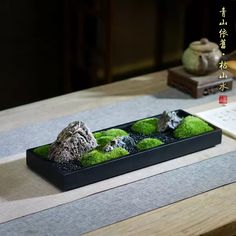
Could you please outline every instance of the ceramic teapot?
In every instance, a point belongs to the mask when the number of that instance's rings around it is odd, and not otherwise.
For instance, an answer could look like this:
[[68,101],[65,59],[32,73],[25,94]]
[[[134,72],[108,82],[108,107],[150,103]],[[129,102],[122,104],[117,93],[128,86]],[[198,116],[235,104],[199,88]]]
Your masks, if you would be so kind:
[[185,69],[190,73],[197,75],[204,75],[217,70],[219,61],[222,55],[222,54],[217,44],[209,41],[207,38],[203,38],[199,41],[195,41],[191,43],[190,44],[188,48],[184,51],[182,58],[182,62]]

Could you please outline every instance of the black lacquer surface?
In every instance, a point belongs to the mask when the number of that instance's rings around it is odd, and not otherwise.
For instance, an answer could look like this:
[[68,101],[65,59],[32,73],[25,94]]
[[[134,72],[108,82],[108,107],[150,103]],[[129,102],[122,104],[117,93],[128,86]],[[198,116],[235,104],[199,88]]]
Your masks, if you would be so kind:
[[[171,130],[161,134],[158,134],[153,136],[159,138],[166,143],[160,146],[143,151],[131,150],[129,155],[108,161],[89,167],[83,168],[79,168],[76,170],[67,171],[67,169],[51,161],[44,159],[32,151],[36,148],[28,149],[26,152],[26,163],[32,170],[62,190],[65,191],[80,187],[106,179],[156,164],[163,162],[205,149],[209,148],[221,143],[222,134],[222,130],[210,124],[215,130],[203,134],[188,138],[178,140],[174,138]],[[105,129],[116,128],[123,129],[129,131],[130,127],[135,121],[132,122]],[[190,114],[182,110],[176,110],[176,111],[180,117],[185,117],[192,114]],[[157,114],[157,118],[161,116]]]

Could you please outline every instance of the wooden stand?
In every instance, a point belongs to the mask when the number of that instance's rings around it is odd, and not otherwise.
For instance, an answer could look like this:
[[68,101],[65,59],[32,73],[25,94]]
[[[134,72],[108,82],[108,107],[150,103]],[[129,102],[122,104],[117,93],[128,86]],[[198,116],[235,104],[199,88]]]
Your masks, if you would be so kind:
[[192,97],[197,98],[208,95],[213,94],[220,92],[219,89],[220,84],[224,83],[225,82],[226,83],[228,88],[227,91],[232,89],[233,81],[233,77],[231,73],[227,71],[224,71],[227,76],[227,78],[223,79],[219,79],[220,71],[217,71],[207,75],[201,76],[196,76],[186,72],[182,65],[168,70],[168,78],[167,82],[169,86],[172,86],[185,92],[190,94]]

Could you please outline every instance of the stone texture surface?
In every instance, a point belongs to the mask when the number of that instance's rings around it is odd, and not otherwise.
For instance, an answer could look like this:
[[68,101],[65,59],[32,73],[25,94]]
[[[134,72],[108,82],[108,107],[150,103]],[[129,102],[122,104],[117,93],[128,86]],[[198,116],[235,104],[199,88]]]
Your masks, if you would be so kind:
[[97,144],[96,140],[91,132],[84,122],[80,121],[76,121],[72,122],[65,128],[60,132],[55,142],[50,146],[49,155],[49,159],[60,163],[67,162],[73,160],[80,160],[81,157],[86,153],[90,151],[95,148],[96,148]]
[[113,140],[108,144],[104,147],[104,151],[107,152],[111,151],[115,148],[120,147],[125,149],[129,151],[129,150],[135,146],[135,142],[133,138],[129,136],[120,136],[122,137],[118,137]]
[[158,124],[158,128],[159,132],[163,132],[169,128],[171,129],[175,129],[180,123],[182,119],[182,118],[179,117],[175,111],[169,112],[164,111],[162,115],[159,120]]

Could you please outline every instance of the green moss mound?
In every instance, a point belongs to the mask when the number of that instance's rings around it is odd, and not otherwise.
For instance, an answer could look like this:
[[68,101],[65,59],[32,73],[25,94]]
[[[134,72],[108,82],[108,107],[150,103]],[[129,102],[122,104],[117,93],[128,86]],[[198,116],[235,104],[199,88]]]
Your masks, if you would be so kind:
[[99,146],[102,147],[103,147],[112,141],[114,138],[113,136],[102,136],[96,139]]
[[127,136],[128,134],[127,132],[121,129],[110,129],[102,132],[104,132],[104,135],[109,136],[117,137],[120,136],[118,137],[123,136]]
[[128,134],[127,132],[121,129],[110,129],[108,130],[103,131],[99,132],[96,132],[93,134],[96,139],[100,149],[102,148],[113,140],[114,138],[122,136],[127,136]]
[[159,146],[163,144],[164,144],[161,140],[154,138],[146,138],[142,140],[138,143],[137,144],[136,146],[139,151],[145,150],[155,147]]
[[155,133],[157,133],[158,121],[158,119],[156,118],[150,118],[146,119],[140,120],[136,122],[132,125],[131,130],[136,133],[144,134],[145,135],[149,135]]
[[109,152],[106,152],[105,155],[106,156],[107,160],[118,158],[129,154],[129,153],[126,149],[119,147],[117,148],[116,148]]
[[48,144],[46,145],[45,145],[38,147],[33,150],[33,152],[43,157],[47,157],[49,152],[49,149],[50,145]]
[[129,153],[128,151],[122,148],[118,147],[109,152],[103,152],[98,150],[94,150],[84,155],[82,159],[81,158],[81,163],[83,167],[87,167],[90,166],[106,161],[121,157],[122,156],[128,155]]
[[97,139],[103,136],[102,132],[97,132],[93,133],[93,134],[95,138],[96,139]]
[[179,126],[175,129],[174,133],[174,137],[179,138],[186,138],[198,135],[203,133],[208,132],[213,130],[213,128],[206,123],[206,122],[199,118],[194,116],[186,116],[181,122]]

